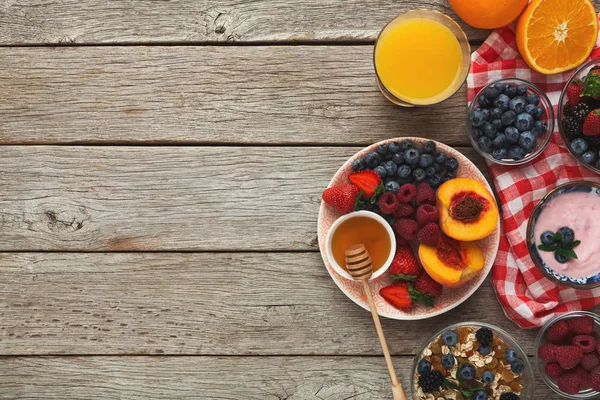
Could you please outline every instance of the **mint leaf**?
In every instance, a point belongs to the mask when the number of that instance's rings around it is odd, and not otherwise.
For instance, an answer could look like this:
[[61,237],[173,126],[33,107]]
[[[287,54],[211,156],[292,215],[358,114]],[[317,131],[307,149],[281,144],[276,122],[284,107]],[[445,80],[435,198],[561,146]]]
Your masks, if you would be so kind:
[[418,278],[417,277],[413,275],[398,274],[396,275],[391,275],[391,280],[394,281],[414,281]]
[[458,389],[459,387],[458,385],[450,381],[446,378],[445,378],[442,384],[442,387],[448,389]]
[[600,97],[600,78],[597,74],[590,70],[590,73],[585,77],[583,86],[582,97],[586,96],[596,98]]
[[578,259],[578,258],[574,250],[572,249],[563,249],[565,248],[561,249],[560,250],[566,257],[574,259]]
[[361,211],[360,206],[364,204],[363,196],[365,192],[364,190],[362,191],[360,191],[357,196],[354,207],[354,211]]
[[581,242],[580,240],[577,240],[567,245],[564,245],[563,248],[569,249],[573,249],[578,246]]
[[561,238],[561,236],[559,232],[556,232],[553,237],[553,241],[556,242],[560,242]]
[[543,245],[538,245],[538,249],[548,252],[553,252],[560,248],[559,245],[554,244],[552,245],[547,245],[541,244]]

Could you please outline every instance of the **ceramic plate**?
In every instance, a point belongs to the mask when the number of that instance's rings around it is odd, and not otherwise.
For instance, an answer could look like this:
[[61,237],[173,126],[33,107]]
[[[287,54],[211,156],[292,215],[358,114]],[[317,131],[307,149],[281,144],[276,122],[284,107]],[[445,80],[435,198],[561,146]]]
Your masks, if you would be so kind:
[[[485,265],[478,275],[462,287],[457,289],[445,289],[440,297],[436,299],[435,307],[429,308],[419,304],[407,312],[396,309],[389,304],[378,294],[380,289],[391,283],[388,271],[378,278],[369,281],[374,295],[374,299],[379,315],[397,320],[415,320],[429,318],[451,310],[469,298],[480,286],[490,272],[498,250],[500,234],[500,223],[497,228],[490,236],[477,242],[484,253]],[[321,255],[327,270],[338,287],[353,301],[364,309],[369,311],[369,307],[362,289],[362,283],[345,279],[336,272],[330,264],[325,251],[326,238],[331,225],[341,215],[322,201],[318,219],[318,236]],[[455,157],[459,164],[456,177],[465,177],[475,179],[481,183],[492,193],[491,188],[481,172],[472,162],[459,152],[452,148],[436,141],[438,149],[444,151],[450,157]],[[407,137],[403,138],[391,139],[374,144],[362,150],[349,159],[337,172],[329,183],[328,187],[348,182],[347,178],[351,171],[352,162],[359,157],[364,157],[368,153],[376,150],[378,145],[408,139],[422,144],[429,139]]]

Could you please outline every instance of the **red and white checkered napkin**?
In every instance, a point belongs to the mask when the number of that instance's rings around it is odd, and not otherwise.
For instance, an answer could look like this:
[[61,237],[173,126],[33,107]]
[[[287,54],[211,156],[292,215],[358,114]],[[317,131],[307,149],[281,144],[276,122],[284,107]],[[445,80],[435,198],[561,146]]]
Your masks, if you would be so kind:
[[[539,327],[555,314],[573,310],[589,309],[600,303],[600,288],[592,290],[578,290],[558,286],[546,279],[537,269],[529,256],[525,240],[527,221],[534,207],[545,194],[556,186],[571,181],[584,179],[600,182],[599,176],[581,165],[568,152],[561,138],[557,123],[550,143],[542,154],[529,163],[516,166],[506,166],[488,163],[502,207],[502,228],[504,233],[501,237],[499,252],[492,271],[493,284],[506,316],[523,328]],[[520,57],[515,40],[515,24],[494,31],[485,42],[472,56],[471,70],[467,79],[469,103],[486,84],[499,79],[515,77],[531,81],[545,91],[554,106],[555,115],[561,91],[573,71],[549,76],[542,75],[532,71]],[[598,42],[591,58],[600,56],[600,50]]]

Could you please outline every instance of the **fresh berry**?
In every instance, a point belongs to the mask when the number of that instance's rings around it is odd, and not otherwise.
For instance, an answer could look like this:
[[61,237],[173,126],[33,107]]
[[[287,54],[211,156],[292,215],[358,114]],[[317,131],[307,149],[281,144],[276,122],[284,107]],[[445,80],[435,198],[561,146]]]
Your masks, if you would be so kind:
[[559,390],[567,394],[571,394],[571,395],[579,393],[582,383],[581,376],[575,372],[566,372],[558,378],[557,382]]
[[525,131],[520,134],[519,142],[518,142],[521,147],[528,152],[533,151],[536,145],[536,135],[531,132],[532,131]]
[[510,110],[515,112],[515,113],[519,114],[523,112],[526,106],[526,100],[522,97],[516,97],[511,100],[509,104],[509,108]]
[[483,136],[477,140],[477,145],[480,150],[486,153],[490,153],[493,149],[493,140],[486,136]]
[[596,366],[591,372],[591,388],[597,391],[600,391],[600,366]]
[[378,167],[381,161],[381,156],[376,152],[372,152],[366,155],[366,163],[368,167],[373,168]]
[[525,84],[521,84],[517,86],[517,95],[522,96],[526,95],[527,93],[527,85]]
[[474,366],[470,364],[462,364],[459,368],[459,374],[461,379],[466,381],[470,381],[475,379],[477,370],[476,370],[475,366]]
[[436,391],[440,388],[443,383],[445,378],[442,373],[436,370],[432,370],[424,373],[419,376],[418,380],[418,384],[425,393],[430,393]]
[[490,384],[494,381],[495,377],[494,378],[494,373],[490,371],[485,371],[482,375],[482,381],[486,384]]
[[382,165],[380,165],[373,169],[374,173],[375,171],[381,178],[385,178],[387,176],[387,172],[384,166]]
[[410,241],[407,240],[403,238],[396,233],[395,232],[395,237],[397,246],[406,246],[410,245]]
[[408,139],[405,139],[401,141],[399,145],[400,145],[400,149],[401,151],[405,151],[409,149],[414,147],[414,143],[412,140]]
[[517,394],[510,392],[505,392],[500,396],[500,400],[520,400],[520,398]]
[[545,110],[542,106],[538,106],[537,105],[535,114],[531,115],[535,118],[539,120],[545,114]]
[[423,226],[429,223],[437,223],[439,219],[439,213],[438,208],[430,204],[421,204],[417,209],[416,215],[416,219],[419,226]]
[[412,175],[415,182],[421,182],[425,180],[426,179],[426,175],[425,170],[424,170],[421,168],[415,168],[413,171]]
[[405,280],[413,280],[421,274],[421,268],[416,258],[413,254],[411,248],[407,246],[398,247],[393,259],[389,270],[391,275],[396,279]]
[[383,214],[390,215],[394,213],[398,209],[400,202],[395,194],[390,192],[386,192],[379,197],[378,202],[379,207]]
[[397,168],[398,168],[395,162],[390,160],[391,161],[387,161],[384,165],[386,172],[386,176],[393,177],[395,176],[397,172]]
[[385,300],[397,309],[405,311],[410,310],[413,306],[413,301],[406,283],[395,283],[391,285],[383,288],[378,292]]
[[348,180],[357,187],[360,191],[364,191],[364,197],[369,198],[373,195],[381,183],[381,178],[378,174],[373,171],[366,170],[353,173],[348,176]]
[[581,96],[583,91],[583,81],[579,80],[574,80],[567,88],[566,93],[570,106],[574,107],[579,104],[582,100]]
[[558,229],[558,233],[560,234],[560,242],[563,244],[567,245],[573,242],[574,240],[574,231],[570,228],[565,226]]
[[426,372],[431,371],[432,366],[430,362],[428,361],[429,360],[423,359],[418,363],[417,370],[420,375]]
[[447,346],[455,346],[458,342],[458,335],[455,331],[451,330],[447,330],[442,336],[442,339]]
[[485,124],[486,120],[486,117],[482,110],[478,108],[477,108],[471,113],[470,118],[470,120],[473,127],[481,127]]
[[590,353],[594,351],[596,347],[596,339],[589,335],[576,335],[572,340],[572,344],[580,348],[585,353]]
[[407,240],[411,240],[415,239],[418,231],[418,225],[416,221],[412,219],[404,218],[400,218],[394,225],[394,230],[402,237]]
[[424,182],[418,184],[417,189],[416,201],[417,205],[424,203],[435,204],[435,193],[432,187],[428,183]]
[[386,182],[385,187],[386,191],[392,193],[397,193],[400,187],[399,183],[393,180]]
[[399,218],[404,218],[413,215],[414,211],[414,209],[412,205],[407,203],[400,203],[397,210],[393,213],[394,217]]
[[435,154],[436,150],[436,146],[435,142],[430,140],[424,143],[423,148],[426,153]]
[[509,108],[510,101],[510,97],[504,94],[502,94],[495,100],[494,100],[493,104],[494,106],[502,111],[507,111]]
[[591,375],[590,371],[585,370],[582,366],[578,366],[575,370],[575,371],[581,378],[581,385],[580,390],[591,388]]
[[539,121],[539,120],[535,122],[534,127],[532,130],[536,135],[541,136],[545,135],[545,134],[547,131],[547,124],[543,121]]
[[568,117],[564,119],[563,119],[562,123],[565,130],[566,136],[572,139],[581,134],[581,124],[573,117]]
[[399,152],[400,150],[400,145],[396,142],[390,142],[388,146],[388,152],[394,154]]
[[354,209],[357,198],[360,191],[354,184],[342,184],[326,189],[322,195],[322,199],[340,213],[345,214],[352,212]]
[[485,356],[486,355],[490,354],[491,350],[491,347],[489,346],[480,346],[478,350],[480,354]]
[[511,98],[515,97],[517,94],[517,87],[513,84],[507,84],[505,87],[504,93]]
[[522,374],[524,370],[524,367],[523,363],[519,360],[512,362],[511,365],[511,371],[516,374]]
[[532,94],[527,95],[527,102],[530,104],[536,105],[536,106],[540,104],[540,96],[534,93],[530,93]]
[[588,115],[592,110],[590,106],[587,103],[583,102],[574,107],[573,111],[574,113],[574,117],[579,123],[583,124],[586,119]]
[[596,153],[593,151],[586,151],[582,156],[582,160],[587,163],[590,164],[594,163],[595,160],[596,162]]
[[493,333],[489,328],[483,327],[477,330],[475,335],[478,342],[483,346],[489,346],[491,343],[493,339]]
[[509,158],[512,158],[516,160],[519,160],[524,158],[526,154],[526,150],[519,146],[513,146],[509,148],[508,153]]
[[414,199],[417,194],[417,190],[415,186],[412,184],[405,184],[400,187],[400,188],[397,194],[399,200],[403,203],[409,203]]
[[425,153],[427,154],[422,154],[419,159],[419,165],[420,167],[425,169],[433,164],[434,164],[435,160],[433,154],[429,154]]
[[585,370],[590,371],[600,364],[600,359],[599,359],[597,354],[595,353],[589,353],[583,355],[582,359],[580,364]]
[[441,179],[439,175],[437,174],[427,178],[426,182],[433,188],[438,188],[441,183]]
[[533,116],[534,115],[536,114],[536,105],[528,103],[525,109],[525,111],[526,113]]
[[410,165],[415,167],[418,163],[419,157],[420,157],[420,153],[418,149],[414,148],[409,148],[411,149],[406,150],[404,154],[405,162]]
[[484,96],[480,96],[477,100],[477,101],[480,106],[485,108],[490,107],[491,103],[489,99]]
[[433,280],[427,273],[423,272],[418,277],[414,284],[414,288],[420,293],[424,295],[428,295],[433,297],[437,297],[441,295],[443,288],[440,284]]
[[402,165],[398,168],[397,175],[400,178],[406,178],[412,175],[412,171],[411,167],[405,164],[403,165]]
[[589,136],[593,136],[600,135],[600,109],[596,109],[588,114],[584,122],[583,127],[583,131],[584,135]]
[[517,359],[517,354],[515,350],[513,349],[507,349],[504,353],[504,358],[508,363],[512,363],[516,361]]
[[557,347],[552,344],[548,343],[539,347],[538,351],[538,355],[541,360],[548,362],[555,362],[557,361],[556,350]]
[[564,373],[564,371],[557,362],[553,362],[546,364],[544,368],[546,375],[550,377],[550,378],[557,379]]
[[399,168],[404,162],[404,153],[402,152],[398,153],[393,153],[391,158],[391,162],[392,160]]
[[567,320],[568,329],[569,329],[571,333],[578,334],[587,335],[591,334],[594,330],[594,321],[592,317],[586,316],[582,316],[580,317],[574,317]]
[[561,346],[556,349],[557,360],[561,367],[566,370],[572,369],[579,365],[583,355],[583,351],[579,347],[573,346]]
[[549,328],[546,337],[549,342],[555,344],[563,344],[563,343],[569,334],[569,327],[566,321],[558,321]]
[[485,88],[483,94],[488,100],[492,101],[498,97],[500,93],[494,86],[495,85],[490,85]]
[[376,150],[380,155],[386,155],[388,152],[388,145],[386,144],[382,144],[378,146]]
[[445,161],[447,157],[445,152],[441,151],[438,151],[435,155],[435,162],[439,164],[444,164]]
[[479,390],[481,391],[476,392],[474,396],[473,395],[472,400],[488,400],[488,392],[484,390]]
[[489,122],[485,124],[484,125],[482,130],[485,136],[491,139],[495,138],[495,137],[497,133],[497,128],[490,122]]
[[435,223],[428,223],[420,229],[417,235],[418,241],[426,245],[433,246],[437,246],[441,237],[441,232],[439,226]]
[[365,167],[365,160],[361,158],[357,158],[357,159],[353,161],[352,166],[352,171],[355,172],[363,170]]
[[444,354],[441,359],[441,363],[445,368],[449,369],[453,367],[455,363],[455,357],[450,354]]
[[541,240],[542,244],[547,245],[552,245],[554,242],[554,233],[550,231],[546,231],[541,234]]
[[518,130],[522,132],[524,131],[528,131],[533,128],[534,124],[534,120],[532,116],[529,114],[525,113],[521,113],[517,115],[517,120],[516,118],[515,126]]
[[494,138],[492,143],[494,148],[504,148],[508,147],[508,141],[505,134],[501,133]]
[[493,158],[498,160],[502,160],[506,158],[508,153],[506,149],[507,148],[495,148],[496,149],[493,149],[491,155],[492,153]]
[[554,255],[555,260],[559,263],[562,264],[564,264],[568,262],[569,258],[565,255],[561,253],[557,252],[555,252]]

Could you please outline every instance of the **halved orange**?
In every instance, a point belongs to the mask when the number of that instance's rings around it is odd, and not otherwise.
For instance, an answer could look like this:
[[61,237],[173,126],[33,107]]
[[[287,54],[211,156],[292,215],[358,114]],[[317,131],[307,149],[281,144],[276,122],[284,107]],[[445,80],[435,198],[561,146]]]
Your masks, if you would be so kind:
[[593,4],[588,0],[533,0],[520,17],[517,24],[516,37],[519,50],[526,63],[534,70],[543,74],[553,74],[563,72],[578,67],[589,57],[598,37],[598,18]]

